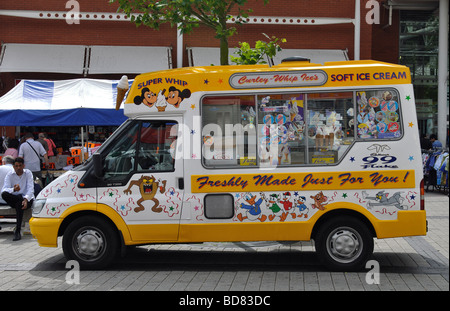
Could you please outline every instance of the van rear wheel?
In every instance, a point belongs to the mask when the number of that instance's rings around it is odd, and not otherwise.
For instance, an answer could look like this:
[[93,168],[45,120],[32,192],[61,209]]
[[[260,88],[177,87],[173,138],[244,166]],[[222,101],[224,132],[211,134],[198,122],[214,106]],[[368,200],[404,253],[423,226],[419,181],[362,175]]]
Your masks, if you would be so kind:
[[68,260],[76,260],[82,268],[89,269],[100,269],[109,265],[116,256],[119,244],[117,232],[110,223],[98,217],[92,216],[84,216],[75,220],[69,224],[64,234],[62,246],[64,254]]
[[365,265],[368,259],[373,253],[374,242],[371,232],[363,222],[353,217],[337,217],[322,224],[315,237],[316,251],[322,263],[331,270],[338,271],[354,271],[361,270]]

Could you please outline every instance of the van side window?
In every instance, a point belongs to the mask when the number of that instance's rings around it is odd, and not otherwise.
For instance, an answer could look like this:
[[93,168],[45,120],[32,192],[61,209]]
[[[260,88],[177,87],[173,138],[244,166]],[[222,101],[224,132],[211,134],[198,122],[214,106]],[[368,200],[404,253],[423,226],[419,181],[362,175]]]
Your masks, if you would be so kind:
[[307,93],[307,127],[308,147],[308,164],[319,165],[335,164],[341,159],[354,140],[353,92],[341,92],[337,93]]
[[207,97],[202,100],[202,156],[204,165],[208,167],[233,166],[256,166],[256,121],[255,96],[251,95],[247,96],[233,96]]
[[124,129],[117,142],[115,142],[105,156],[104,165],[105,174],[104,179],[109,182],[118,182],[125,181],[132,172],[148,171],[155,172],[165,172],[174,170],[175,157],[174,153],[178,130],[177,132],[178,124],[174,121],[161,121],[133,121],[131,125]]
[[161,172],[174,171],[175,156],[176,142],[178,130],[178,124],[174,121],[157,121],[153,122],[143,122],[141,130],[139,150],[137,158],[137,171],[144,171]]
[[318,165],[336,164],[354,140],[353,131],[353,92],[343,92],[341,93],[278,94],[264,95],[258,96],[258,122],[262,128],[259,148],[260,152],[260,166],[283,166],[309,164]]
[[133,170],[137,141],[137,134],[139,130],[140,124],[137,121],[123,130],[117,141],[112,146],[112,147],[106,155],[104,161],[104,170],[105,172],[104,179],[111,182],[118,182],[123,181],[128,174]]
[[266,167],[281,165],[295,165],[307,163],[307,144],[305,134],[305,112],[305,94],[271,94],[269,95],[259,95],[257,100],[258,104],[258,124],[260,129],[259,134],[259,151],[260,167]]
[[354,132],[354,92],[340,92],[324,93],[287,93],[275,94],[271,93],[258,95],[205,97],[202,102],[202,148],[203,164],[207,167],[249,167],[253,166],[266,167],[306,165],[330,165],[335,164],[341,159],[355,139]]
[[357,135],[359,139],[367,140],[376,139],[389,139],[401,137],[402,133],[400,114],[399,97],[397,91],[390,89],[388,90],[374,90],[360,91],[356,92],[357,108]]

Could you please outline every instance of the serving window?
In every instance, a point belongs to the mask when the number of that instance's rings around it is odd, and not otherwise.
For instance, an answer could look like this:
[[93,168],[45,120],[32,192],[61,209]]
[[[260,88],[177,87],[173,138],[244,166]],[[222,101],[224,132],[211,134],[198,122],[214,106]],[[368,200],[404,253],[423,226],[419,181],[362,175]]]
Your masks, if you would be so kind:
[[205,167],[265,167],[311,165],[332,165],[339,162],[356,139],[360,140],[375,139],[397,139],[401,133],[401,127],[397,92],[393,90],[367,90],[365,91],[298,93],[273,93],[239,96],[217,96],[205,97],[202,102],[202,159]]
[[319,93],[297,94],[263,95],[258,96],[259,107],[258,112],[258,122],[262,127],[260,143],[260,160],[261,166],[283,166],[309,164],[316,165],[333,164],[338,162],[354,139],[352,123],[353,116],[348,116],[348,110],[353,108],[353,93],[348,91],[343,93]]

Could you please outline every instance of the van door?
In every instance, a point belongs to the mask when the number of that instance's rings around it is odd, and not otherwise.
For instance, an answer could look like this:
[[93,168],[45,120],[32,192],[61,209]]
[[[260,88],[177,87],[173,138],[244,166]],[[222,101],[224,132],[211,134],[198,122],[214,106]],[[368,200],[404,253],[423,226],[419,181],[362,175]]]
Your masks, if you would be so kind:
[[124,219],[128,226],[133,241],[141,242],[162,241],[176,241],[178,237],[178,231],[184,192],[183,179],[183,158],[175,153],[182,141],[182,117],[177,116],[157,119],[133,120],[110,147],[102,153],[104,169],[103,185],[99,185],[97,194],[98,204],[105,204],[114,209]]

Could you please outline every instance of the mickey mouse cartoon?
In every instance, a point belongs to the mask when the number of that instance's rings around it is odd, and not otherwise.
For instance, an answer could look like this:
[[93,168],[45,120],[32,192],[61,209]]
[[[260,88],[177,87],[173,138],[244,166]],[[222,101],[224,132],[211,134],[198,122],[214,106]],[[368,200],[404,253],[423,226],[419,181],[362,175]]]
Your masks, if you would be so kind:
[[185,98],[189,98],[191,96],[191,92],[188,88],[181,91],[172,85],[169,89],[169,93],[167,97],[164,96],[166,89],[160,90],[158,94],[153,93],[149,88],[143,88],[140,96],[135,96],[134,103],[137,105],[143,104],[151,108],[156,104],[156,108],[160,111],[165,111],[167,104],[172,104],[175,108],[179,108],[180,104]]
[[172,105],[176,108],[180,108],[179,107],[181,103],[185,98],[189,98],[191,96],[191,92],[189,89],[185,89],[181,91],[172,85],[169,89],[169,93],[166,99],[167,103],[171,104]]
[[136,105],[140,105],[142,103],[147,106],[149,107],[153,107],[157,100],[157,96],[155,93],[151,92],[149,88],[143,88],[141,91],[141,96],[135,96],[134,101],[134,102]]

